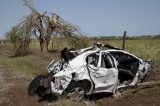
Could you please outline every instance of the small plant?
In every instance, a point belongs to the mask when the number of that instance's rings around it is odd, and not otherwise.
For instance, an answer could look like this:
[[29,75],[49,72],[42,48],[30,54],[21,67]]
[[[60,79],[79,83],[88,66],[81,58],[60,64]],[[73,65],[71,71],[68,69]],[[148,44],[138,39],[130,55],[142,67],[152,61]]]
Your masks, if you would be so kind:
[[29,46],[31,39],[31,22],[28,22],[24,21],[24,22],[19,24],[11,29],[10,32],[6,33],[6,37],[14,46],[15,52],[14,56],[22,56],[26,55],[30,53],[30,49]]

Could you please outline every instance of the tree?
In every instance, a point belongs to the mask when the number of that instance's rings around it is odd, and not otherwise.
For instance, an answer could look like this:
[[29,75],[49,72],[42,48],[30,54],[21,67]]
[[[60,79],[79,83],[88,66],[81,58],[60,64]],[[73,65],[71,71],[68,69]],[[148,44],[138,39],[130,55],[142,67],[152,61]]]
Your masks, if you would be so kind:
[[30,51],[29,44],[31,40],[31,34],[32,36],[31,32],[32,24],[30,21],[25,20],[23,21],[17,25],[13,27],[10,31],[6,33],[6,38],[13,44],[15,49],[15,53],[14,56],[22,56],[27,54],[31,52]]
[[15,54],[16,56],[28,54],[30,51],[29,44],[31,40],[31,36],[33,35],[39,40],[41,51],[46,52],[48,52],[48,47],[49,43],[53,37],[54,36],[59,36],[63,38],[68,41],[71,45],[78,46],[79,36],[81,36],[81,32],[79,27],[63,20],[60,16],[54,13],[47,14],[47,11],[42,14],[39,12],[34,8],[31,0],[23,0],[25,6],[26,6],[33,11],[30,14],[24,18],[24,20],[10,30],[6,35],[7,38],[13,43],[16,50]]
[[60,16],[54,13],[50,13],[50,15],[47,14],[47,11],[42,14],[35,9],[31,0],[23,0],[25,6],[32,10],[32,13],[26,17],[26,20],[31,22],[32,28],[31,30],[35,33],[34,34],[37,38],[39,40],[41,51],[46,52],[48,52],[48,46],[52,36],[59,35],[62,37],[67,38],[67,40],[71,40],[71,42],[73,42],[78,39],[77,35],[78,36],[81,34],[78,26],[72,24],[63,20]]
[[19,39],[19,35],[18,37],[17,32],[18,31],[16,27],[13,27],[9,32],[5,33],[6,38],[14,45],[14,49],[15,48],[17,47],[17,43]]

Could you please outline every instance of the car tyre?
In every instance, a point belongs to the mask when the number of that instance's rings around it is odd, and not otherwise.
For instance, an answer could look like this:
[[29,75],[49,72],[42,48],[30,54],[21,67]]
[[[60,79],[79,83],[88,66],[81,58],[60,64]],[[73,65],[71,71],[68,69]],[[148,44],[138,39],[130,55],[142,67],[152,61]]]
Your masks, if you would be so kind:
[[68,96],[66,97],[74,101],[80,101],[84,99],[86,92],[82,84],[78,82],[74,81],[72,81],[69,85],[65,91],[65,95]]
[[38,75],[38,76],[34,78],[31,82],[28,87],[28,93],[31,97],[32,96],[38,93],[37,90],[39,91],[41,89],[39,89],[41,82],[42,79],[47,78],[47,75]]

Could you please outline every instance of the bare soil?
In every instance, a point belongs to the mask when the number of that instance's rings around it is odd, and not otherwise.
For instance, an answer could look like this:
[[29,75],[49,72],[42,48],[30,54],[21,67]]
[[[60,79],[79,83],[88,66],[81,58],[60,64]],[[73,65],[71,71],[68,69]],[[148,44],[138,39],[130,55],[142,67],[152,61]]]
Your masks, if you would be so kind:
[[39,98],[35,97],[32,97],[28,95],[27,91],[27,87],[29,82],[29,78],[28,78],[22,74],[20,73],[15,73],[14,71],[14,73],[8,70],[8,68],[1,66],[0,67],[0,106],[42,106],[47,105],[47,101],[46,103],[38,102]]
[[152,86],[147,86],[139,88],[134,88],[130,90],[129,90],[126,92],[122,93],[121,97],[117,98],[112,98],[110,97],[106,98],[106,97],[102,99],[97,101],[96,104],[102,106],[160,106],[160,85],[156,85]]

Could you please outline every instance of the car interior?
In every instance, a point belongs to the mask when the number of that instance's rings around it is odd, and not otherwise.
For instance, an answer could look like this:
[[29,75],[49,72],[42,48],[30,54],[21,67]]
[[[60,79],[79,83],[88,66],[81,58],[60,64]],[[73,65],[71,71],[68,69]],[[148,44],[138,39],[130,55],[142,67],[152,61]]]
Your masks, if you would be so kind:
[[122,53],[124,52],[120,52],[114,51],[116,52],[110,52],[111,55],[115,58],[118,63],[118,67],[119,73],[118,77],[120,81],[120,83],[127,82],[125,81],[130,81],[130,80],[132,81],[138,70],[139,66],[139,60],[128,54]]

